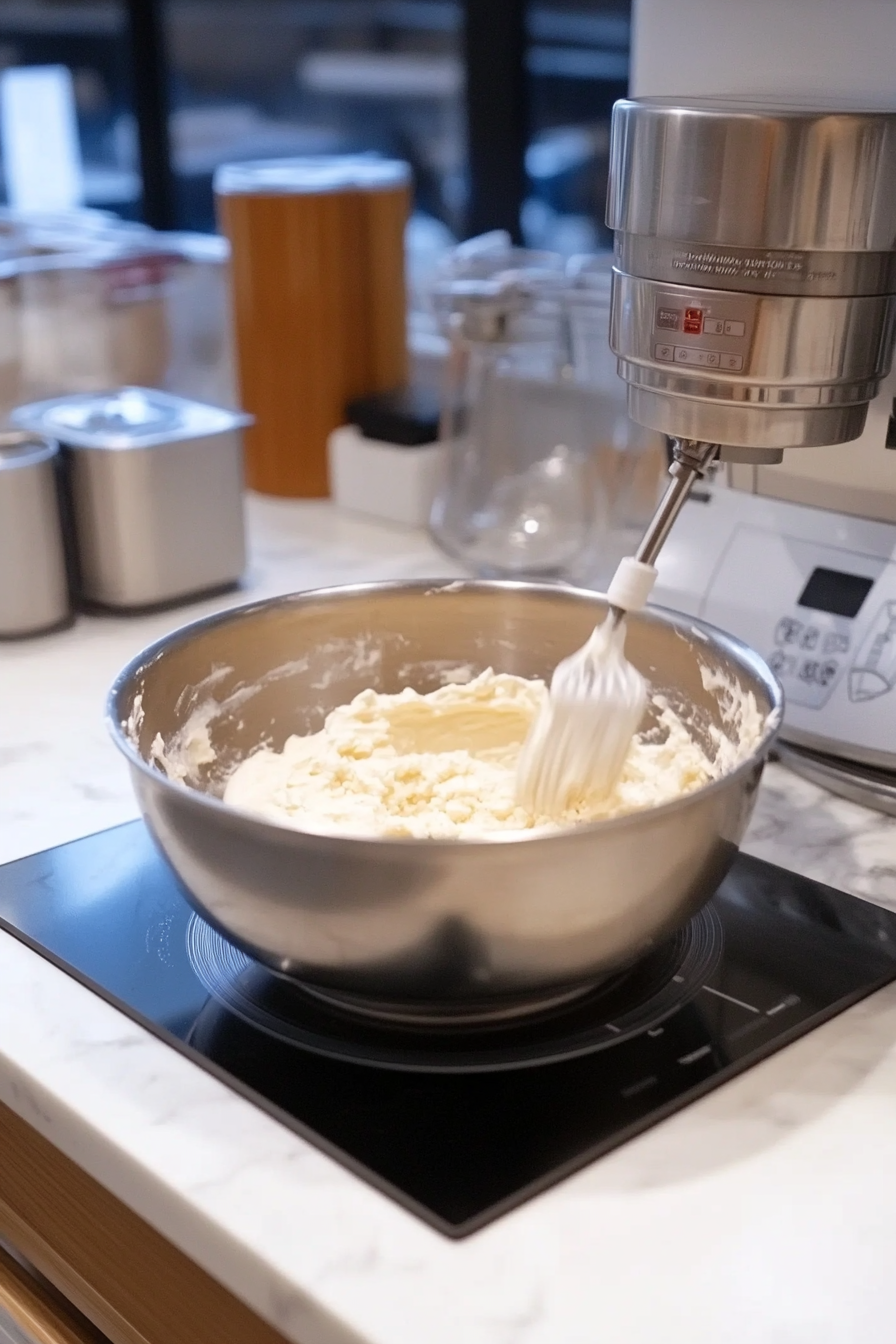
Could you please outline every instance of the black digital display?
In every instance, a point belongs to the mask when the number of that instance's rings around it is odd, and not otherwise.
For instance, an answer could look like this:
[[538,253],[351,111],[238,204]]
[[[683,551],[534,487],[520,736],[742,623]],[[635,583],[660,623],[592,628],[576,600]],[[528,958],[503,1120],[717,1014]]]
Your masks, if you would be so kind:
[[804,607],[836,615],[852,618],[857,615],[874,583],[874,579],[820,567],[816,567],[812,572],[798,600],[798,605]]

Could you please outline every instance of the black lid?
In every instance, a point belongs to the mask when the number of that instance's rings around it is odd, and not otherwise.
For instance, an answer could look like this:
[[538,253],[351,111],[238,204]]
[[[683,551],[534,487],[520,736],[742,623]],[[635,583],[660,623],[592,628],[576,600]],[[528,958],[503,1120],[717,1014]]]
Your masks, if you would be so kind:
[[347,417],[367,438],[410,447],[430,444],[438,440],[439,406],[436,394],[426,389],[412,386],[358,398],[347,405]]

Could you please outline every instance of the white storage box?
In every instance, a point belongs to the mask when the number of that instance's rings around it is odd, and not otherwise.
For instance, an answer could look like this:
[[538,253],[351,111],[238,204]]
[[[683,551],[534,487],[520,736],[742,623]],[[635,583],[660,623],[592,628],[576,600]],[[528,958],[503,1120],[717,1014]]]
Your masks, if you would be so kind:
[[355,425],[346,425],[331,432],[328,441],[328,462],[331,492],[334,502],[345,509],[414,528],[425,527],[428,522],[433,500],[441,482],[446,460],[446,444],[403,445],[365,437]]

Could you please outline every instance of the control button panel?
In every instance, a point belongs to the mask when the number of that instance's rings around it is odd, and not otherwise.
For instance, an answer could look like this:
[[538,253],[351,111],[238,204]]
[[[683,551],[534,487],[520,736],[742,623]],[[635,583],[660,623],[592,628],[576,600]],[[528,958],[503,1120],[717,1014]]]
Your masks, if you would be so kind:
[[797,651],[791,652],[777,647],[766,654],[767,663],[782,682],[788,701],[818,710],[825,704],[844,670],[845,664],[842,659]]
[[675,362],[700,367],[719,368],[720,352],[700,348],[677,346],[675,350]]
[[844,653],[849,651],[850,645],[850,638],[847,633],[834,632],[825,635],[822,648],[822,651],[827,654],[834,653]]
[[881,727],[896,713],[896,564],[880,556],[842,549],[819,540],[737,525],[716,568],[699,615],[734,632],[761,653],[784,686],[790,724],[837,739],[838,735],[875,747],[893,730]]
[[[721,318],[704,317],[702,324],[702,334],[714,336],[744,337],[746,329],[746,325],[744,321],[725,320]],[[685,326],[685,330],[690,332],[691,329]]]
[[[847,628],[828,630],[824,624],[802,619],[793,615],[784,615],[777,622],[774,635],[776,647],[768,654],[767,661],[780,680],[785,683],[792,677],[798,684],[796,698],[802,703],[820,706],[842,670],[840,659],[829,655],[850,652],[850,634]],[[793,699],[795,687],[787,692]]]
[[766,654],[766,661],[784,685],[788,699],[809,708],[820,709],[827,701],[836,683],[845,675],[844,687],[847,699],[856,705],[888,694],[896,689],[896,601],[889,600],[878,609],[857,648],[852,629],[853,619],[837,613],[821,612],[805,620],[792,613],[781,616],[777,621],[774,632],[775,647]]
[[[882,691],[879,687],[886,677],[877,680],[866,675],[868,663],[874,663],[873,673],[877,673],[878,664],[882,661],[879,649],[873,654],[863,646],[850,667],[853,644],[852,618],[828,609],[816,612],[805,610],[801,615],[788,613],[777,620],[774,630],[775,647],[766,655],[769,665],[782,682],[789,699],[810,708],[821,708],[844,673],[848,673],[847,694],[851,700],[868,698],[873,684],[873,695],[880,695],[891,688],[888,683]],[[893,638],[893,667],[892,680],[896,683],[896,603],[892,603],[894,618],[881,621],[882,645]]]
[[[657,361],[695,368],[715,369],[730,373],[743,373],[749,352],[749,332],[752,309],[741,300],[723,296],[705,302],[688,304],[676,296],[668,295],[658,299],[654,313],[654,330],[658,338],[653,345],[653,356]],[[678,339],[670,338],[673,332],[678,334]]]
[[775,631],[775,638],[776,644],[785,646],[790,645],[797,645],[804,628],[802,621],[793,617],[785,616],[778,620]]
[[744,364],[743,356],[695,347],[675,346],[664,343],[657,343],[654,348],[654,359],[663,362],[671,362],[696,367],[716,368],[736,372],[742,371]]

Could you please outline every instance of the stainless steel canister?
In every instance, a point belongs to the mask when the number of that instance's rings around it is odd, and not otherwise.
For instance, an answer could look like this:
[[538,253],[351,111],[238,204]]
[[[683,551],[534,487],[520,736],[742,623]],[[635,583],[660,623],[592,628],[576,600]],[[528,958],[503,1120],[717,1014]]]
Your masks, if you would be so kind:
[[70,614],[69,589],[58,501],[56,474],[57,445],[21,431],[0,432],[0,637],[9,638],[36,634],[64,624]]
[[245,564],[242,488],[242,427],[251,421],[248,416],[145,388],[129,387],[110,392],[62,397],[18,408],[11,418],[18,427],[57,439],[62,445],[66,493],[73,523],[78,575],[77,594],[82,601],[116,609],[137,609],[171,602],[229,586],[241,577]]

